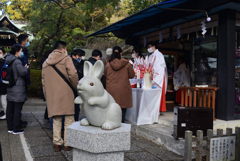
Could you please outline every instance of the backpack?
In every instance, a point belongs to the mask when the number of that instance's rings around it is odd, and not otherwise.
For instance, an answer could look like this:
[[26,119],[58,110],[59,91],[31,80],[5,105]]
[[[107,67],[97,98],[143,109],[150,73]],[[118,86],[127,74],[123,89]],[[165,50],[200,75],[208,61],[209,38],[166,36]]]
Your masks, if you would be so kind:
[[8,65],[7,66],[6,61],[1,70],[1,81],[3,84],[7,84],[8,87],[12,87],[16,84],[16,80],[14,78],[12,65],[15,60],[12,62]]

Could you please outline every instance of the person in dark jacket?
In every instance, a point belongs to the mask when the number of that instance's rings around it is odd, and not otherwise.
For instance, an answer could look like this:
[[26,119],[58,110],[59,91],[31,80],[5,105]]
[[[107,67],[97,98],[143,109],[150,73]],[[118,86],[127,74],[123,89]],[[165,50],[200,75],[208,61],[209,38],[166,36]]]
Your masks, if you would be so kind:
[[[101,59],[102,57],[102,52],[99,50],[96,49],[92,51],[92,58],[91,56],[88,60],[93,66],[96,62],[96,61]],[[103,75],[101,79],[101,81],[103,85],[104,89],[106,89],[106,79],[104,75]]]
[[[7,94],[7,85],[1,82],[0,83],[0,100],[3,110],[4,111],[0,111],[0,120],[6,119],[6,114],[7,102],[6,98]],[[0,72],[5,63],[5,58],[6,56],[4,48],[0,48]]]
[[[71,53],[72,60],[75,68],[77,71],[78,76],[79,80],[83,77],[83,67],[84,61],[81,59],[84,55],[85,57],[85,52],[83,50],[79,49],[74,49]],[[79,104],[75,104],[75,112],[74,117],[75,121],[79,121],[79,117],[80,109]]]
[[27,99],[26,91],[25,86],[25,77],[28,73],[29,66],[27,64],[23,67],[20,57],[22,51],[22,47],[15,45],[17,46],[13,46],[11,52],[7,55],[6,62],[6,63],[9,67],[11,63],[11,65],[13,70],[13,75],[14,79],[16,82],[14,86],[12,87],[7,87],[7,109],[6,113],[8,132],[11,133],[16,134],[20,134],[24,132],[24,130],[20,129],[21,111],[24,103]]
[[92,57],[91,57],[87,60],[93,64],[91,65],[94,65],[96,61],[101,59],[102,55],[102,52],[99,50],[96,49],[92,51]]
[[79,80],[83,77],[83,66],[84,62],[83,57],[85,56],[85,52],[83,50],[79,49],[74,49],[71,53],[72,60],[75,67],[77,71]]
[[[30,55],[29,51],[27,49],[30,44],[29,42],[28,35],[26,34],[20,34],[18,37],[18,44],[14,44],[13,46],[17,46],[16,45],[21,47],[22,48],[22,52],[20,57],[23,65],[24,67],[27,63],[27,65],[29,64],[28,60],[28,56]],[[25,78],[26,84],[25,89],[26,87],[26,93],[27,91],[27,85],[31,85],[30,76],[30,70],[29,68],[27,76]]]
[[76,49],[78,53],[78,58],[76,59],[80,64],[80,68],[81,74],[79,76],[79,80],[82,79],[83,75],[84,62],[85,58],[85,51],[80,49]]

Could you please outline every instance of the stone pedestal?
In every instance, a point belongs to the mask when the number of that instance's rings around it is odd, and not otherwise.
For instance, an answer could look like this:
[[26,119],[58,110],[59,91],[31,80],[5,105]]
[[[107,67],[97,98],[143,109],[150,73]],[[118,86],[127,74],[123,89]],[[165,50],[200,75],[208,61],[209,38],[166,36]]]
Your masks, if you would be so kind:
[[89,126],[82,126],[81,127],[80,122],[75,122],[67,128],[67,145],[73,147],[73,161],[81,161],[79,160],[88,161],[124,161],[124,152],[130,150],[131,136],[131,125],[127,124],[121,124],[121,127],[113,130],[103,130],[99,127]]

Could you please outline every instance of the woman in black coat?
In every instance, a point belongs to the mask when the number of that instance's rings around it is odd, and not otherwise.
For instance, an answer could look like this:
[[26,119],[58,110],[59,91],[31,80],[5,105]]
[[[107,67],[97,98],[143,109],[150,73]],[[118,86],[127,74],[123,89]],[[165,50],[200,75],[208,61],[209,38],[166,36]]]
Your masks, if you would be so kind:
[[[0,111],[0,120],[5,119],[6,119],[6,114],[7,102],[6,98],[7,94],[7,85],[1,82],[3,81],[0,81],[0,82],[0,101],[3,109],[4,110]],[[0,48],[0,72],[5,63],[5,58],[6,56],[4,48]],[[1,72],[0,75],[2,74]]]
[[8,68],[10,65],[12,68],[13,74],[13,78],[15,82],[15,85],[11,87],[7,87],[7,109],[6,114],[8,130],[9,133],[17,134],[21,134],[25,131],[21,129],[20,123],[21,117],[21,111],[24,103],[27,99],[27,96],[25,86],[25,78],[28,73],[28,68],[30,67],[26,64],[24,67],[21,62],[20,57],[23,55],[21,46],[13,46],[11,52],[7,55],[6,62],[8,64]]

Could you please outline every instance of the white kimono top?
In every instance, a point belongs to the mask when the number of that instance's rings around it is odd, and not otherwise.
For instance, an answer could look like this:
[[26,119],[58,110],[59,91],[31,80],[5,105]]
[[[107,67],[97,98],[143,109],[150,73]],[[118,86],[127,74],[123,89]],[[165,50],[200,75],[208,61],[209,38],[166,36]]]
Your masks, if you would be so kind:
[[151,54],[151,58],[153,55],[153,59],[155,55],[156,57],[156,58],[153,68],[153,79],[152,84],[157,84],[158,89],[159,88],[163,88],[163,80],[165,75],[165,94],[167,90],[168,75],[167,70],[167,69],[164,57],[162,53],[157,49],[156,49],[154,53]]
[[190,87],[190,73],[189,68],[186,67],[186,63],[182,63],[179,67],[177,71],[174,74],[173,80],[174,88],[177,91],[181,85],[182,86]]

